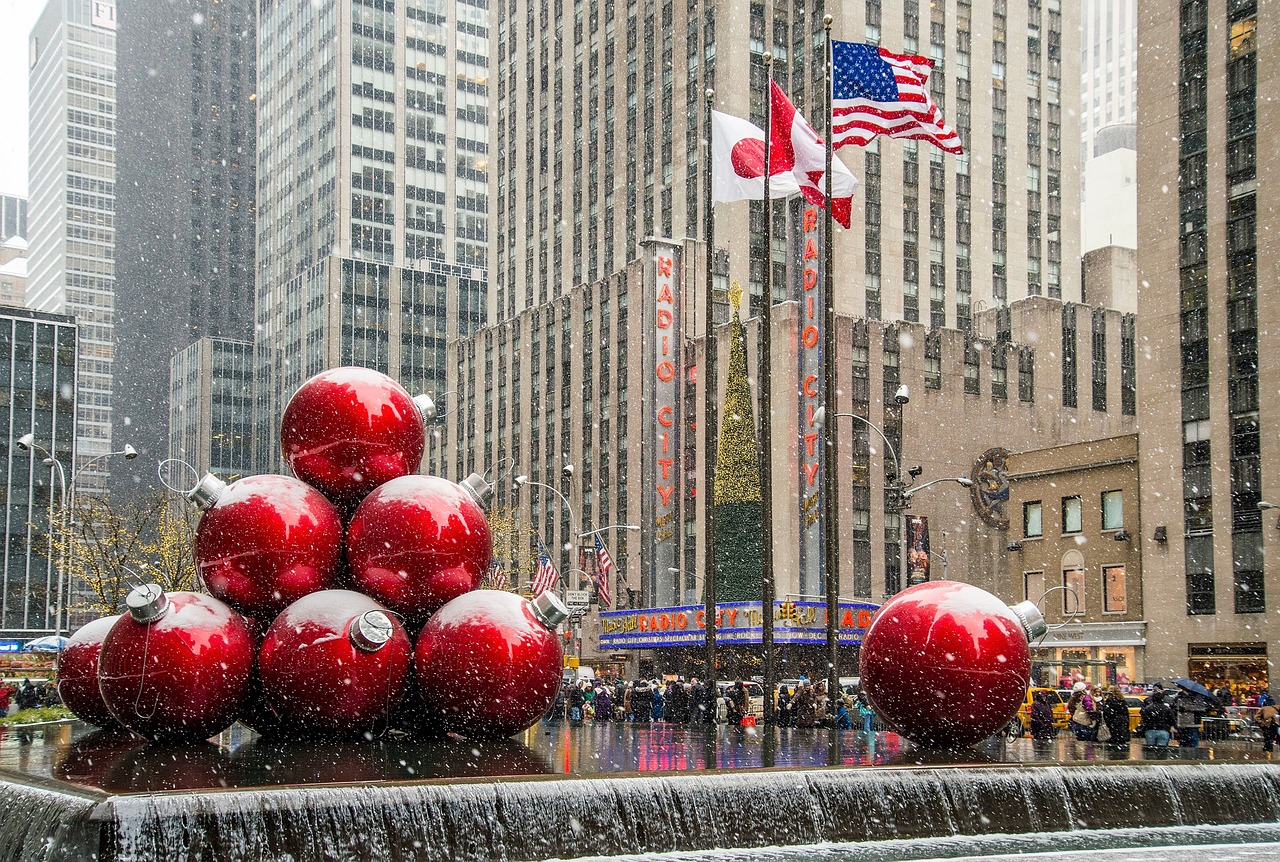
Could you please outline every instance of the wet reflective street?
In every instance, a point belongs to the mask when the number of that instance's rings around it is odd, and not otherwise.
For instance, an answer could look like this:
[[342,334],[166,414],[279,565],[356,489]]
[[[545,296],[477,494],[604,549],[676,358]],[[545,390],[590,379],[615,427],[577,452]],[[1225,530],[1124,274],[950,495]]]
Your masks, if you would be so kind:
[[0,738],[0,770],[65,782],[110,793],[135,793],[212,788],[474,779],[478,778],[673,773],[713,769],[722,770],[881,766],[956,766],[1007,763],[1087,764],[1150,760],[1257,760],[1267,757],[1257,748],[1229,741],[1195,749],[1148,750],[1135,743],[1120,749],[1063,738],[1045,742],[1022,739],[1006,744],[996,738],[976,747],[955,751],[922,750],[893,733],[787,729],[778,731],[772,740],[759,729],[649,724],[538,725],[513,739],[493,740],[387,738],[371,741],[300,741],[263,738],[238,724],[208,744],[147,743],[137,737],[104,732],[76,722],[26,734],[7,730]]

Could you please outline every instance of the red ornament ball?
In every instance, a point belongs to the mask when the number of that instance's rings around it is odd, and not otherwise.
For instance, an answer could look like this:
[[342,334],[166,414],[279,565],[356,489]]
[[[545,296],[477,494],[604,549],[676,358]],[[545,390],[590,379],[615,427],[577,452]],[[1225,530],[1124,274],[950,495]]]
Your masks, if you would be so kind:
[[1031,663],[1027,631],[1022,620],[999,598],[971,584],[936,580],[911,587],[895,595],[882,606],[863,639],[860,661],[862,684],[875,710],[908,739],[930,747],[958,747],[978,742],[1005,727],[1023,701],[1030,677]]
[[378,603],[361,593],[344,590],[328,590],[306,596],[286,608],[268,629],[259,653],[258,667],[261,684],[276,715],[280,715],[286,728],[310,732],[348,734],[377,731],[400,703],[406,689],[412,646],[404,627]]
[[416,475],[395,479],[379,487],[359,505],[348,527],[346,556],[351,576],[356,587],[405,617],[413,626],[420,623],[448,602],[476,588],[492,561],[492,540],[485,512],[466,487],[442,478]]
[[451,601],[431,617],[421,633],[415,651],[415,669],[420,698],[431,720],[454,732],[477,737],[506,737],[534,725],[554,700],[560,684],[563,653],[554,627],[569,614],[564,605],[552,593],[544,593],[531,602],[511,592],[478,589]]
[[105,638],[120,616],[116,615],[92,621],[81,627],[68,640],[59,658],[58,679],[58,694],[65,706],[80,719],[104,728],[118,728],[118,724],[111,714],[99,688],[99,657]]
[[206,478],[192,495],[196,503],[207,508],[199,523],[194,547],[197,566],[209,592],[241,612],[269,622],[282,610],[302,596],[334,586],[342,556],[343,526],[338,511],[321,492],[294,478],[277,475],[248,476],[225,486],[211,476]]
[[282,454],[296,476],[317,488],[343,509],[353,508],[370,492],[389,480],[418,472],[425,447],[424,419],[408,392],[391,378],[370,368],[343,367],[324,371],[310,378],[294,393],[283,414],[281,429]]
[[191,592],[164,593],[158,584],[147,584],[132,591],[127,598],[128,612],[120,617],[105,638],[99,660],[99,680],[103,698],[115,719],[130,730],[152,738],[206,739],[231,725],[246,693],[254,663],[254,640],[248,624],[240,615],[216,598]]

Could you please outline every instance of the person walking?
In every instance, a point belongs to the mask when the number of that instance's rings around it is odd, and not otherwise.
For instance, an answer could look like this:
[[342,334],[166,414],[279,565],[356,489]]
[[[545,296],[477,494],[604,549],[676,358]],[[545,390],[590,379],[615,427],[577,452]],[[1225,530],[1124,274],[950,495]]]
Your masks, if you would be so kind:
[[1056,730],[1054,716],[1048,690],[1041,689],[1034,692],[1030,712],[1029,721],[1031,738],[1039,740],[1047,740],[1056,737]]
[[787,686],[780,686],[777,697],[776,705],[777,723],[780,728],[785,728],[793,726],[792,701],[792,696],[790,690]]
[[1273,751],[1273,747],[1279,730],[1280,709],[1278,709],[1273,699],[1268,698],[1269,702],[1258,711],[1255,721],[1262,734],[1263,751],[1269,754]]
[[613,716],[613,698],[609,685],[602,685],[596,693],[593,702],[596,720],[602,722],[607,722],[612,720]]
[[857,710],[861,720],[862,732],[869,736],[873,733],[874,711],[865,692],[859,692],[856,699]]
[[631,694],[632,710],[635,722],[649,723],[652,715],[653,691],[648,681],[642,679],[636,681],[633,685]]
[[837,710],[835,716],[835,726],[837,729],[844,730],[852,729],[852,717],[843,699],[838,701]]
[[1175,716],[1171,707],[1166,703],[1163,691],[1157,689],[1146,701],[1140,711],[1140,727],[1143,731],[1146,746],[1154,748],[1168,748],[1175,721]]
[[584,721],[586,698],[581,684],[575,684],[570,687],[568,700],[569,708],[569,718],[571,723],[580,724]]
[[816,705],[816,699],[811,684],[806,682],[800,688],[795,698],[794,709],[796,724],[796,728],[812,728],[817,724]]
[[655,680],[653,681],[651,715],[653,721],[664,721],[665,699],[662,686]]
[[1085,682],[1081,681],[1073,685],[1072,693],[1067,705],[1067,711],[1069,718],[1069,725],[1076,740],[1081,741],[1096,741],[1097,726],[1099,717],[1096,705]]
[[1111,687],[1104,692],[1100,708],[1101,718],[1099,729],[1101,738],[1101,728],[1105,726],[1108,738],[1104,742],[1111,748],[1127,748],[1131,739],[1128,705],[1118,688]]
[[1183,689],[1176,697],[1174,703],[1178,741],[1180,747],[1199,748],[1201,732],[1201,723],[1210,706],[1209,702],[1201,695]]

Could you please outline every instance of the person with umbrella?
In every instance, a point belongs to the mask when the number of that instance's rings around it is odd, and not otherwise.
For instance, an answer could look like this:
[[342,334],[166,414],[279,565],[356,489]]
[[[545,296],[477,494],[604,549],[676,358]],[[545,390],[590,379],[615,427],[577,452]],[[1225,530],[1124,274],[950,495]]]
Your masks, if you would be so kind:
[[1194,680],[1184,678],[1175,680],[1175,684],[1180,690],[1173,704],[1176,715],[1176,725],[1180,747],[1198,748],[1200,740],[1201,722],[1210,708],[1218,706],[1218,702],[1207,688]]

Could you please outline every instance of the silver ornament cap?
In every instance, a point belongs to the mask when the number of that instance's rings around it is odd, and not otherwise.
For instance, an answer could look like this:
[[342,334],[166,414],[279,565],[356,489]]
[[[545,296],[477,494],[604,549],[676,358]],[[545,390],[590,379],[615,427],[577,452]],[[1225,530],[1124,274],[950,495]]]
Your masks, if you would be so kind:
[[380,610],[371,610],[353,620],[349,630],[349,638],[354,646],[364,652],[376,652],[385,646],[394,635],[394,626],[388,614]]
[[206,511],[214,506],[227,487],[227,483],[219,479],[211,473],[206,473],[187,495],[187,500],[197,507],[201,511]]
[[1045,636],[1048,631],[1048,626],[1042,613],[1034,602],[1024,601],[1010,607],[1012,612],[1021,624],[1029,642],[1033,642]]
[[169,600],[162,587],[154,582],[135,587],[126,598],[126,604],[131,618],[137,622],[146,624],[156,621],[165,615],[169,608]]
[[433,399],[428,394],[419,394],[412,399],[419,411],[425,426],[435,423],[439,416],[437,407]]
[[472,473],[459,483],[469,494],[481,508],[487,511],[494,495],[494,487],[478,474]]
[[535,618],[549,629],[553,630],[570,615],[568,607],[562,602],[560,598],[549,590],[540,594],[530,601],[531,610]]

